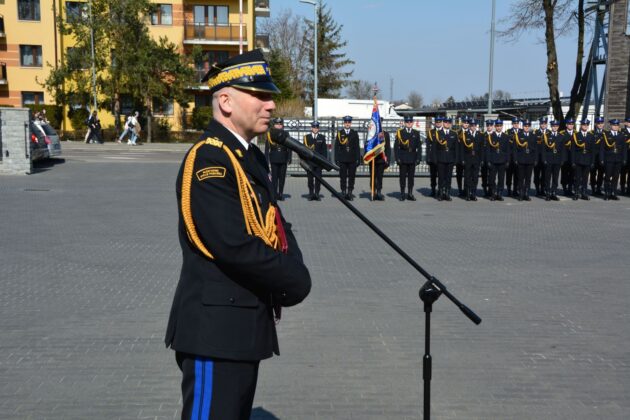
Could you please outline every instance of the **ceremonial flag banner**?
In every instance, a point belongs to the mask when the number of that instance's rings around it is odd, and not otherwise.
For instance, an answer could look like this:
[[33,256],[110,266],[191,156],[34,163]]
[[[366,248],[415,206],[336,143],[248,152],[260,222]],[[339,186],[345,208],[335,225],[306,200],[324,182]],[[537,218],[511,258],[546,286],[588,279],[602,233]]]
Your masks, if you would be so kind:
[[377,100],[375,96],[371,119],[369,126],[367,138],[365,145],[364,155],[363,159],[364,163],[368,163],[384,151],[385,146],[383,137]]

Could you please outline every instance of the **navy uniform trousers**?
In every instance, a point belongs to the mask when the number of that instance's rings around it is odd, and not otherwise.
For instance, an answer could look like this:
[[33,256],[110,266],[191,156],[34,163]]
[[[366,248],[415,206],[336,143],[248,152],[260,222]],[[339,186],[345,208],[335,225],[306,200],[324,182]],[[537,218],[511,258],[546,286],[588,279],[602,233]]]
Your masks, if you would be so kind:
[[259,365],[259,361],[234,361],[203,357],[177,352],[176,357],[177,363],[183,374],[182,385],[183,406],[181,419],[202,420],[214,419],[221,420],[249,420],[256,387]]

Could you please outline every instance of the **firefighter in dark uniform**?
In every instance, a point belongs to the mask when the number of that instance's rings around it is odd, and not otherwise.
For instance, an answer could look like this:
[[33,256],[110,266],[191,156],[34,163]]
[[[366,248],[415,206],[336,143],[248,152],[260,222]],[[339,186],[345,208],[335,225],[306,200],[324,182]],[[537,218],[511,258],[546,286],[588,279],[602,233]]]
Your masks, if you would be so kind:
[[213,117],[200,141],[189,150],[180,169],[176,184],[179,215],[179,240],[182,251],[182,267],[171,310],[164,342],[176,352],[176,360],[182,372],[182,418],[209,419],[250,419],[260,361],[278,353],[276,326],[280,307],[295,305],[304,299],[310,291],[311,280],[290,225],[283,219],[270,183],[265,156],[251,140],[266,132],[274,105],[272,94],[279,91],[272,81],[268,67],[260,50],[254,50],[214,65],[204,79],[212,95]]
[[503,193],[505,178],[506,168],[510,161],[511,149],[511,139],[509,135],[503,132],[503,123],[500,119],[495,121],[494,131],[491,135],[486,137],[484,157],[489,166],[490,201],[498,200],[503,202]]
[[605,171],[604,181],[605,191],[604,200],[619,200],[616,191],[621,168],[626,164],[627,152],[627,147],[625,135],[620,130],[620,122],[617,118],[608,121],[611,129],[603,134],[603,139],[601,143],[601,150],[600,154]]
[[544,172],[545,176],[545,200],[548,201],[552,200],[556,201],[560,200],[557,196],[558,180],[560,169],[566,158],[566,148],[564,144],[564,136],[558,132],[559,125],[559,121],[551,121],[551,132],[549,135],[543,134],[542,152],[541,154],[545,168]]
[[[411,201],[417,200],[413,194],[415,172],[415,168],[421,159],[421,146],[419,133],[413,129],[413,116],[404,116],[404,123],[405,127],[397,130],[394,146],[394,153],[395,159],[399,167],[400,201],[407,199]],[[405,188],[407,188],[407,193],[405,196]]]
[[[509,161],[506,166],[506,177],[507,195],[509,196],[518,197],[518,166],[514,160],[511,152],[510,154]],[[520,128],[520,118],[513,118],[511,122],[512,122],[512,127],[506,132],[510,138],[510,140],[513,144],[515,138],[515,134],[520,134],[522,130]]]
[[[630,195],[630,178],[629,180],[630,172],[630,148],[628,148],[628,154],[626,157],[626,164],[621,168],[620,175],[620,193],[623,195]],[[630,118],[625,118],[624,126],[621,130],[625,137],[628,144],[630,144]]]
[[483,160],[484,142],[484,137],[477,129],[478,123],[474,118],[469,121],[469,128],[465,131],[460,139],[458,157],[460,162],[464,168],[464,185],[466,201],[477,201],[477,197],[476,193],[478,182],[480,165]]
[[[490,194],[489,181],[489,167],[484,156],[484,158],[481,163],[481,176],[482,188],[484,193],[484,197],[488,198],[492,195]],[[488,119],[485,123],[486,129],[482,134],[484,138],[484,151],[486,142],[494,130],[494,120]]]
[[451,129],[452,119],[446,117],[443,121],[443,129],[436,131],[433,146],[433,160],[437,163],[438,171],[438,201],[444,200],[451,201],[451,187],[453,167],[458,158],[457,154],[458,142],[457,133]]
[[566,130],[560,131],[564,138],[565,152],[565,160],[561,168],[560,180],[563,190],[563,194],[566,196],[573,196],[574,188],[574,177],[571,159],[572,155],[571,152],[571,148],[574,142],[574,138],[576,133],[575,128],[575,121],[572,117],[565,120]]
[[587,193],[588,176],[590,171],[594,164],[594,150],[600,147],[595,145],[595,138],[593,134],[589,129],[590,121],[584,118],[580,123],[580,131],[573,138],[573,142],[571,150],[572,154],[571,160],[573,165],[575,188],[575,193],[572,200],[580,198],[584,200],[589,200]]
[[595,122],[595,128],[593,131],[595,142],[595,146],[593,158],[594,162],[593,167],[590,172],[590,182],[592,195],[597,196],[601,196],[604,176],[604,168],[602,164],[602,160],[600,155],[601,151],[601,142],[603,141],[604,125],[605,121],[603,117],[596,117]]
[[532,201],[529,194],[533,169],[537,163],[539,156],[539,148],[536,136],[530,130],[531,124],[529,120],[524,120],[521,133],[515,132],[512,145],[513,158],[517,165],[518,173],[517,179],[518,183],[516,187],[519,202],[520,200]]
[[[304,140],[303,142],[306,147],[326,158],[328,157],[328,151],[325,136],[319,133],[319,127],[320,125],[318,121],[313,121],[311,124],[311,133],[304,136]],[[321,200],[320,193],[320,181],[314,177],[311,173],[307,173],[307,184],[309,192],[307,199],[310,201],[314,200],[319,201]],[[320,166],[313,164],[309,164],[309,167],[320,176],[322,175],[322,169]]]
[[279,138],[285,138],[290,135],[283,129],[284,123],[283,118],[275,118],[273,121],[273,128],[267,132],[265,146],[265,156],[267,161],[271,168],[271,178],[273,190],[276,195],[277,200],[284,200],[283,192],[286,178],[287,167],[291,162],[292,153],[288,148],[278,142]]
[[340,187],[343,195],[351,202],[354,197],[353,192],[355,181],[356,170],[361,160],[361,155],[359,137],[357,132],[351,128],[352,124],[352,116],[345,116],[343,119],[343,129],[339,130],[337,133],[334,145],[334,156],[335,162],[340,168]]
[[[372,176],[372,162],[368,163],[370,170],[370,180],[374,175],[374,187],[376,191],[374,197],[374,201],[384,201],[385,197],[382,193],[382,187],[384,172],[387,167],[389,167],[391,156],[390,134],[383,129],[381,133],[382,137],[381,141],[385,144],[383,153],[379,153],[374,159],[374,166],[375,172]],[[380,120],[382,128],[383,119],[381,116]]]
[[441,130],[443,125],[443,116],[435,116],[435,127],[429,130],[426,137],[425,154],[426,152],[426,162],[428,166],[429,170],[430,179],[431,197],[436,197],[437,175],[437,165],[433,159],[433,152],[432,150],[434,142],[436,131]]
[[548,122],[547,117],[543,117],[539,119],[540,128],[534,132],[537,139],[537,146],[538,153],[537,162],[534,167],[533,172],[534,185],[535,187],[537,197],[541,197],[544,196],[544,167],[543,160],[541,155],[543,150],[542,146],[543,138],[543,132],[548,136],[551,131],[547,128]]
[[[468,199],[468,195],[463,184],[464,178],[464,166],[460,160],[455,165],[455,173],[456,181],[458,189],[458,195],[460,198],[467,197]],[[463,116],[461,120],[461,126],[459,130],[457,130],[458,139],[460,142],[463,141],[466,132],[468,132],[470,125],[470,120],[467,116]]]

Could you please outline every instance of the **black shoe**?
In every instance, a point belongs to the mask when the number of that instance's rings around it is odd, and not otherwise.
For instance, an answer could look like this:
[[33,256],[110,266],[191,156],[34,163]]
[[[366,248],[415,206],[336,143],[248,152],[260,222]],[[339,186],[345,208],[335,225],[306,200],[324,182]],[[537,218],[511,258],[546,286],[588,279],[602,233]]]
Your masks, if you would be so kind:
[[579,197],[583,200],[589,201],[590,199],[590,197],[588,195],[584,194],[583,194]]
[[471,196],[469,195],[466,196],[466,201],[471,201]]
[[502,195],[500,194],[499,193],[496,197],[497,200],[500,201],[504,201],[504,199]]
[[308,201],[312,201],[316,199],[315,198],[314,193],[313,195],[312,193],[308,195],[307,198]]
[[572,198],[573,201],[577,201],[579,197],[578,196],[577,194],[574,194]]
[[413,194],[409,193],[406,198],[408,199],[406,200],[412,201],[416,201],[416,199]]
[[284,201],[284,199],[283,195],[279,195],[277,198],[278,201]]
[[430,197],[434,197],[436,196],[436,192],[435,189],[432,189],[430,195]]
[[490,195],[490,201],[494,201],[496,200],[496,196],[492,195]]
[[610,197],[611,200],[618,201],[619,199],[619,197],[615,194],[613,193]]
[[399,197],[399,201],[404,201],[406,197],[404,193],[401,193]]
[[471,200],[474,201],[478,201],[477,196],[473,194],[471,197]]
[[545,201],[550,201],[551,199],[550,195],[546,195],[545,197]]
[[452,201],[452,198],[450,194],[446,193],[445,196],[445,200],[448,201]]
[[551,197],[552,200],[555,201],[559,201],[559,199],[556,194],[552,194]]
[[383,194],[379,193],[377,195],[377,199],[380,201],[385,201],[385,198]]

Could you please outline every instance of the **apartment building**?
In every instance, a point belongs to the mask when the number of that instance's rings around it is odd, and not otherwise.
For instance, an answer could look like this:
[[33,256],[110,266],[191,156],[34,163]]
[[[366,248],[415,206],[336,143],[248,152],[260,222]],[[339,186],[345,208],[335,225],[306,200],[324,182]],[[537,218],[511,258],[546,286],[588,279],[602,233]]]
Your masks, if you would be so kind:
[[[88,0],[0,0],[0,105],[21,106],[29,104],[52,104],[53,100],[40,84],[47,76],[50,70],[49,65],[55,66],[63,62],[65,53],[74,44],[72,39],[59,33],[56,20],[60,13],[64,20],[88,14]],[[201,47],[204,53],[202,60],[194,64],[200,79],[212,63],[255,48],[268,48],[268,35],[256,34],[256,18],[270,16],[269,0],[152,0],[157,6],[156,11],[147,18],[150,34],[155,37],[165,37],[180,47],[180,54],[190,54],[195,46]],[[181,129],[185,118],[185,111],[175,104],[154,102],[154,116],[167,119],[175,131]],[[195,100],[190,104],[188,114],[194,106],[209,105],[210,99],[204,86],[197,84],[189,88]],[[108,110],[98,110],[104,126],[113,125],[113,117]],[[122,113],[131,113],[131,101],[122,97]]]

